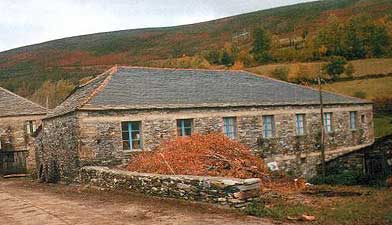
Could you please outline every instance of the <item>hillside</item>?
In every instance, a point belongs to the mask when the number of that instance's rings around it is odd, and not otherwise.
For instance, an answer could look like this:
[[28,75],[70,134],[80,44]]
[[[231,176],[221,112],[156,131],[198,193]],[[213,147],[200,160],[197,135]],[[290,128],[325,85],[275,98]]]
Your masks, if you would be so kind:
[[[300,36],[305,32],[311,34],[315,33],[326,23],[330,15],[334,15],[341,21],[345,21],[352,16],[369,15],[375,18],[382,18],[390,14],[392,7],[392,0],[326,0],[318,2],[307,3],[254,12],[197,24],[173,27],[127,30],[72,37],[19,48],[0,53],[0,85],[20,94],[31,98],[44,82],[49,80],[55,82],[61,80],[68,81],[61,88],[67,92],[83,78],[100,73],[115,64],[131,65],[185,67],[212,67],[202,56],[204,51],[212,49],[219,49],[233,42],[233,37],[242,32],[250,33],[258,27],[263,26],[277,38],[284,40]],[[242,49],[249,49],[252,39],[250,35],[242,40],[235,40]]]

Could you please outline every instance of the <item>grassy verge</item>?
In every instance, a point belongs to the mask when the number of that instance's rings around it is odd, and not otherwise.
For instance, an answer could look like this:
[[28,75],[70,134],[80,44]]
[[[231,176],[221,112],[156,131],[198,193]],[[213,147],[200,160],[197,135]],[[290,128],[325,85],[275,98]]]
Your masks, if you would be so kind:
[[323,87],[326,90],[351,96],[355,96],[355,93],[361,92],[365,93],[367,99],[372,99],[392,96],[392,77],[386,77],[382,78],[362,80],[355,80],[351,81],[339,82],[328,84]]
[[375,136],[377,137],[381,137],[392,134],[392,115],[375,115],[374,120],[375,132]]
[[316,220],[308,223],[312,224],[335,225],[358,224],[356,225],[374,224],[383,225],[392,224],[392,191],[387,189],[379,189],[360,187],[350,187],[340,186],[336,187],[326,186],[317,186],[300,193],[292,194],[289,196],[264,200],[260,202],[251,204],[246,210],[248,214],[261,217],[269,217],[281,221],[287,221],[295,219],[300,219],[302,214],[315,216]]

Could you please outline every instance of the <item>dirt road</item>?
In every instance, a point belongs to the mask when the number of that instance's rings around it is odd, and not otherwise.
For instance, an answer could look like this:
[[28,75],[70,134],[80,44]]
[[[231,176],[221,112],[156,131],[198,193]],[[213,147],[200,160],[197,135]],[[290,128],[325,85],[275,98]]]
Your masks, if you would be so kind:
[[124,224],[141,225],[183,225],[188,224],[193,225],[197,224],[220,225],[253,225],[273,224],[268,220],[261,219],[245,216],[235,211],[218,208],[210,205],[173,200],[153,198],[135,194],[112,192],[108,192],[82,188],[77,186],[57,185],[39,184],[29,179],[9,180],[0,179],[0,225],[62,225],[66,224],[85,225],[89,224],[100,225]]

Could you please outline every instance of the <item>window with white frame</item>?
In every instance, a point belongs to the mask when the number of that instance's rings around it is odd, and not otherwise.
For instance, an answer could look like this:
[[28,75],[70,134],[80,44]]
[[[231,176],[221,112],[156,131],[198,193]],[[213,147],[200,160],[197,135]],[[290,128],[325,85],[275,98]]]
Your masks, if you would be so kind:
[[296,134],[299,135],[304,135],[305,133],[305,114],[296,114]]
[[224,125],[224,134],[228,137],[232,139],[235,139],[237,136],[237,127],[236,118],[234,117],[225,117],[224,119],[223,117]]
[[123,150],[135,150],[142,149],[142,145],[141,126],[141,122],[139,121],[134,121],[132,122],[122,122],[122,134],[123,146]]
[[31,135],[36,131],[36,126],[35,121],[26,121],[25,124],[26,134]]
[[327,112],[325,113],[324,114],[324,127],[326,132],[330,132],[334,131],[332,129],[332,114],[331,112]]
[[275,131],[274,116],[272,115],[266,115],[264,116],[263,117],[263,137],[266,138],[270,138],[275,136]]
[[178,136],[183,136],[181,137],[187,136],[191,136],[193,131],[193,119],[181,119],[177,120],[177,132]]
[[350,128],[351,130],[355,130],[357,127],[357,113],[356,111],[352,111],[351,113],[350,111]]

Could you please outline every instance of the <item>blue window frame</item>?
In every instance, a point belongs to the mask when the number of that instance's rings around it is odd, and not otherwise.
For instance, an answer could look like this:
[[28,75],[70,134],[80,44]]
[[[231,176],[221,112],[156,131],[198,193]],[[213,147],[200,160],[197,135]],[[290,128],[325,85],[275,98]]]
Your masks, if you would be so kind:
[[267,116],[263,116],[263,137],[266,138],[270,138],[275,136],[275,129],[274,116],[272,115],[265,115]]
[[142,145],[141,128],[141,122],[139,121],[134,121],[130,122],[122,122],[122,132],[123,150],[133,150],[142,149]]
[[231,139],[235,139],[237,136],[237,127],[236,118],[234,117],[225,117],[224,119],[223,117],[224,125],[224,134]]
[[356,111],[352,111],[351,113],[350,111],[350,128],[351,130],[355,130],[357,127],[357,113]]
[[180,119],[178,120],[177,121],[177,130],[178,136],[191,136],[193,132],[193,119]]
[[304,135],[305,133],[305,115],[303,114],[296,114],[296,134],[299,135]]

